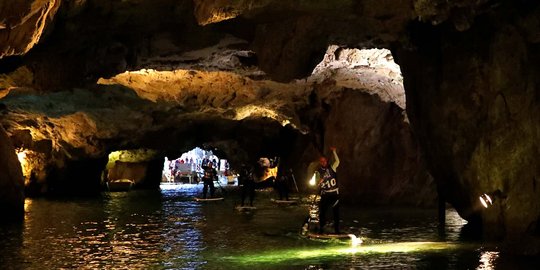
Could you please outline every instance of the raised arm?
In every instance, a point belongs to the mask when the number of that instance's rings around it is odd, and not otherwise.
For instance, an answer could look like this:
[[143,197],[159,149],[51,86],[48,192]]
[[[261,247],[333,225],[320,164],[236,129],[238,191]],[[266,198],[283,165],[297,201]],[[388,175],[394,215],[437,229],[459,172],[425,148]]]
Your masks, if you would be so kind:
[[340,162],[335,148],[332,148],[332,152],[334,157],[334,161],[331,166],[334,171],[336,171],[338,166],[339,166]]

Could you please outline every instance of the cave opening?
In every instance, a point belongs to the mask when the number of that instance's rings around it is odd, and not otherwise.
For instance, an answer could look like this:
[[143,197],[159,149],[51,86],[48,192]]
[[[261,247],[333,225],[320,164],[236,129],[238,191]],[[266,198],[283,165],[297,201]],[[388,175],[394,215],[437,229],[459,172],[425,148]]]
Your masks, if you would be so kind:
[[110,191],[127,191],[134,187],[144,189],[156,189],[159,185],[160,173],[162,170],[162,163],[160,163],[160,154],[157,150],[143,148],[137,149],[127,149],[114,151],[108,154],[108,158],[104,169],[101,175],[101,185],[106,187]]
[[195,147],[193,149],[183,153],[178,158],[169,158],[167,155],[164,159],[162,178],[161,182],[161,186],[167,185],[188,184],[198,184],[208,163],[212,163],[218,174],[218,181],[223,185],[229,185],[233,186],[237,184],[236,176],[230,166],[229,162],[224,155],[225,153],[217,148],[210,149],[206,148]]

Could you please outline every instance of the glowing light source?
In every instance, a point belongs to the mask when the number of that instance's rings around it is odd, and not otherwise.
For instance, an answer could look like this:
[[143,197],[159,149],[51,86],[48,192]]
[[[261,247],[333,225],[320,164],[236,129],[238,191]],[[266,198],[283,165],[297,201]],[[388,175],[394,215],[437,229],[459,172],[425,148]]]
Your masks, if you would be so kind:
[[353,234],[348,234],[348,235],[351,239],[351,247],[356,247],[362,244],[363,243],[362,239],[357,237]]
[[486,208],[487,208],[492,205],[495,200],[499,200],[500,201],[506,199],[507,196],[501,191],[502,190],[497,189],[496,190],[482,194],[479,198],[480,201],[482,205]]
[[309,181],[309,183],[312,187],[313,186],[316,184],[316,174],[314,173],[312,177]]
[[491,198],[488,194],[484,194],[480,196],[479,199],[482,205],[486,208],[487,208],[493,204],[493,202]]

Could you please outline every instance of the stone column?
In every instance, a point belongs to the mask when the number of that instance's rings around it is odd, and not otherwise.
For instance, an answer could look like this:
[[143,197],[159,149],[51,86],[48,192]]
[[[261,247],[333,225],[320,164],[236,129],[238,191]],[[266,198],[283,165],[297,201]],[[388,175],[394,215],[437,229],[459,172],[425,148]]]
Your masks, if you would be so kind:
[[0,220],[22,220],[24,213],[24,184],[21,166],[19,162],[14,148],[5,130],[0,125]]

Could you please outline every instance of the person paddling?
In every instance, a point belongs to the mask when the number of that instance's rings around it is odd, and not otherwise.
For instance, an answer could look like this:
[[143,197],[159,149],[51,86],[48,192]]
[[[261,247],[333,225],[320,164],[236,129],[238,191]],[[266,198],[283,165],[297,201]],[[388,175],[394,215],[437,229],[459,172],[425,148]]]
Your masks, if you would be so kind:
[[248,167],[247,165],[243,164],[240,173],[238,177],[239,183],[241,187],[241,207],[243,207],[247,196],[249,196],[249,206],[253,208],[253,203],[255,195],[255,184],[253,180],[253,176],[251,171]]
[[319,161],[320,166],[316,172],[316,176],[319,180],[318,185],[320,190],[319,213],[319,233],[324,234],[324,227],[326,223],[326,212],[328,208],[331,208],[333,213],[334,227],[334,231],[336,234],[340,234],[339,225],[339,191],[336,171],[340,161],[339,160],[335,147],[330,147],[335,161],[329,167],[328,159],[324,156],[320,156]]
[[217,180],[217,173],[216,169],[213,168],[213,166],[212,162],[208,162],[207,166],[204,169],[204,175],[202,179],[204,184],[203,189],[203,198],[206,199],[207,197],[208,188],[210,188],[210,197],[214,196],[215,187],[213,182]]

